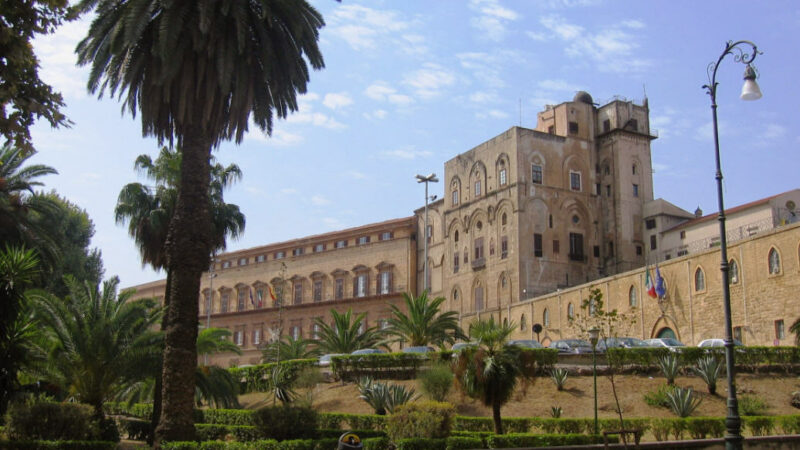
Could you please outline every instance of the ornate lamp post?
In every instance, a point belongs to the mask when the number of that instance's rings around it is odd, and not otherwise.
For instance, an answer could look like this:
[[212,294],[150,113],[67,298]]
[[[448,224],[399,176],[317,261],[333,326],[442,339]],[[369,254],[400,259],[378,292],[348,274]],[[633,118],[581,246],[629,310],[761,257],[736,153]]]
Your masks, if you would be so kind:
[[[716,93],[717,86],[716,77],[718,67],[724,58],[729,54],[733,56],[735,62],[739,62],[746,65],[744,76],[745,81],[741,94],[741,100],[756,100],[763,96],[755,80],[757,76],[755,70],[751,65],[757,55],[761,53],[753,42],[742,40],[735,42],[731,41],[727,42],[725,49],[716,62],[712,62],[707,69],[709,84],[703,86],[711,98],[716,167],[716,177],[719,212],[718,217],[720,232],[720,247],[723,299],[725,326],[725,345],[727,388],[728,389],[725,444],[727,450],[742,449],[741,421],[739,415],[735,388],[734,371],[734,345],[732,335],[732,327],[729,282],[729,268],[727,256],[727,245],[722,180],[718,132]],[[747,52],[747,46],[751,47],[750,53]]]
[[428,203],[429,199],[428,192],[428,184],[431,182],[438,182],[439,180],[435,174],[434,172],[427,176],[419,175],[419,174],[415,177],[419,183],[425,183],[425,197],[424,220],[424,270],[423,291],[427,291],[429,289],[428,282],[428,239],[429,238],[428,231]]
[[597,388],[596,355],[596,346],[598,342],[599,334],[600,330],[596,327],[592,327],[588,331],[592,347],[593,363],[593,378],[594,400],[594,433],[595,435],[599,434],[598,412],[597,399]]

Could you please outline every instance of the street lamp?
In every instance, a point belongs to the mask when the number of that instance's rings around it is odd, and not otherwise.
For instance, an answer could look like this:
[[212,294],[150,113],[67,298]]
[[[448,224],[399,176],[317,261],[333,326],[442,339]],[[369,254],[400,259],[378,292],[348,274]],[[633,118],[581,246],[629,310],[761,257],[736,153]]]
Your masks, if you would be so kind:
[[592,346],[593,364],[593,378],[594,400],[594,434],[599,435],[598,413],[597,398],[597,389],[596,356],[596,346],[598,342],[599,334],[600,330],[596,327],[592,327],[592,328],[588,330],[590,341]]
[[[760,52],[754,43],[746,40],[736,41],[728,41],[724,50],[716,62],[712,62],[707,69],[709,84],[703,86],[711,98],[716,167],[716,179],[719,211],[718,216],[720,232],[720,248],[724,315],[726,368],[727,386],[728,390],[725,444],[726,450],[742,449],[741,421],[739,415],[735,388],[734,371],[734,344],[732,336],[732,326],[729,281],[729,269],[727,257],[727,245],[721,168],[718,131],[716,93],[717,84],[716,79],[717,69],[726,55],[733,55],[734,61],[747,65],[743,76],[745,81],[741,94],[741,100],[758,100],[762,95],[756,81],[757,74],[751,64]],[[751,47],[753,53],[746,53],[747,46]]]
[[424,270],[423,291],[427,291],[429,289],[428,282],[428,203],[429,199],[428,192],[428,185],[431,181],[435,183],[439,181],[434,172],[427,176],[420,175],[416,175],[417,183],[425,183],[425,196],[424,219]]
[[[213,299],[213,279],[219,275],[214,272],[216,259],[213,255],[212,257],[209,269],[209,293],[206,304],[206,329],[210,329],[211,317],[211,311]],[[204,356],[204,365],[208,365],[208,356],[206,353]]]

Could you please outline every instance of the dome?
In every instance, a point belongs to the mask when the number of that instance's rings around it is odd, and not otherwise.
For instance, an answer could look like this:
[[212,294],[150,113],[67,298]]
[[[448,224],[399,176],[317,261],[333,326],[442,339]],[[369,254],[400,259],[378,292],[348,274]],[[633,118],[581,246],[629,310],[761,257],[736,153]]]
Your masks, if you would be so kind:
[[593,104],[593,99],[590,94],[584,91],[578,91],[575,96],[573,100],[573,102],[582,102],[591,105]]

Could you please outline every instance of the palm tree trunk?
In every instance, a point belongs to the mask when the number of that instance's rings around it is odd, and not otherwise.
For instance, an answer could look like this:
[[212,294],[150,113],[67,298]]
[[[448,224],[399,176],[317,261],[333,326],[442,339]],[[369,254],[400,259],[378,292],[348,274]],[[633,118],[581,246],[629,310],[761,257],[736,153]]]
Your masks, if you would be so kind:
[[[161,376],[163,369],[163,348],[162,350],[162,357],[159,362],[157,374],[155,378],[155,383],[153,395],[153,410],[151,418],[151,427],[147,437],[147,443],[152,446],[155,439],[155,430],[160,421],[162,409],[162,391],[163,385]],[[160,330],[163,335],[167,328],[167,318],[169,306],[171,273],[167,269],[166,284]]]
[[492,410],[495,432],[497,434],[503,434],[503,428],[501,416],[501,404],[495,400],[492,405]]
[[191,126],[183,130],[181,173],[178,197],[166,244],[167,268],[171,276],[169,288],[170,305],[165,319],[167,323],[163,360],[162,383],[162,415],[156,431],[156,448],[162,441],[181,441],[194,440],[195,434],[193,411],[194,406],[195,370],[197,365],[198,299],[202,272],[208,267],[211,248],[211,221],[209,209],[210,156],[211,142],[200,127]]

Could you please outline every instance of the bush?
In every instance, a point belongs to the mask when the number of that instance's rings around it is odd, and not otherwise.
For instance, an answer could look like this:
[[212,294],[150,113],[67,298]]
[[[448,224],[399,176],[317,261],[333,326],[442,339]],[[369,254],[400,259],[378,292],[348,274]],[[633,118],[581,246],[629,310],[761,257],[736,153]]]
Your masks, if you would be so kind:
[[195,424],[196,436],[199,441],[208,441],[223,440],[228,433],[227,425],[211,424]]
[[387,354],[349,355],[336,356],[331,359],[331,369],[335,377],[344,380],[356,379],[367,376],[377,379],[407,379],[416,377],[418,368],[428,360],[428,356],[411,353],[391,353]]
[[23,403],[13,404],[8,408],[5,431],[8,438],[12,440],[65,440],[69,441],[90,440],[98,435],[97,425],[91,419],[93,411],[90,406],[74,403],[60,403],[44,401],[38,401],[31,403]]
[[439,363],[421,373],[419,377],[420,384],[424,393],[434,401],[442,402],[445,401],[453,386],[454,378],[453,372],[447,364]]
[[433,402],[418,402],[397,407],[394,413],[387,419],[387,434],[393,440],[413,438],[443,438],[448,436],[453,426],[453,419],[455,412],[453,405],[447,403]]
[[385,415],[387,412],[392,413],[395,408],[408,402],[415,398],[415,393],[414,389],[399,385],[394,384],[373,382],[372,378],[363,378],[358,387],[359,391],[361,395],[359,397],[370,405],[375,411],[376,415]]
[[126,419],[118,419],[120,425],[129,440],[146,440],[151,431],[151,425],[149,421],[134,419]]
[[231,425],[255,425],[255,411],[246,410],[224,409],[207,409],[196,411],[199,416],[196,420],[201,423]]
[[410,438],[406,439],[400,439],[394,442],[395,444],[396,450],[445,450],[446,446],[446,439],[437,439],[415,438]]
[[31,441],[0,441],[0,449],[9,450],[65,450],[115,450],[117,446],[115,442],[95,441],[62,441],[35,440]]
[[716,394],[716,382],[720,375],[722,368],[722,362],[717,356],[705,356],[697,361],[697,366],[692,369],[707,385],[709,394],[714,395]]
[[378,437],[374,438],[370,438],[362,439],[362,446],[363,450],[384,450],[388,449],[390,444],[390,440],[386,437]]
[[685,430],[689,432],[690,436],[694,439],[719,438],[723,436],[726,429],[724,419],[718,418],[696,417],[694,418],[688,418],[683,421],[685,425]]
[[455,436],[450,436],[446,440],[445,450],[458,450],[475,449],[484,448],[486,445],[483,439],[479,437]]
[[317,413],[312,409],[308,407],[283,405],[277,406],[264,407],[256,411],[254,416],[255,424],[262,438],[279,440],[311,438],[318,427]]
[[108,417],[104,417],[96,421],[96,425],[98,429],[98,432],[96,437],[98,440],[110,442],[120,442],[120,437],[118,428],[114,419]]
[[698,407],[702,400],[695,397],[692,388],[685,388],[675,387],[667,393],[668,404],[673,413],[682,418],[690,416],[694,410]]
[[679,374],[681,366],[679,359],[674,353],[670,353],[658,357],[657,362],[661,372],[667,380],[667,384],[671,386],[674,385],[674,380]]
[[669,404],[668,393],[673,389],[666,384],[658,387],[659,388],[655,391],[646,392],[643,397],[646,404],[650,406],[656,407],[660,407],[669,408]]
[[273,388],[271,383],[273,368],[279,365],[287,371],[286,376],[291,379],[296,379],[297,375],[303,370],[310,367],[316,367],[318,359],[302,359],[300,360],[293,360],[276,363],[265,364],[243,368],[231,368],[227,369],[233,376],[237,380],[244,380],[240,385],[240,393],[244,394],[252,392],[270,392]]
[[743,418],[743,425],[749,430],[753,436],[766,436],[772,434],[772,433],[776,427],[776,423],[775,418],[766,416],[749,416]]
[[[494,435],[487,437],[487,443],[490,448],[510,448],[533,447],[570,446],[595,444],[604,442],[603,436],[597,435],[571,434],[528,434],[516,433],[518,434]],[[609,442],[618,442],[615,436],[609,436]]]
[[310,388],[314,387],[320,383],[324,382],[324,377],[318,367],[305,367],[300,369],[296,376],[295,385],[300,388]]
[[779,426],[783,434],[800,434],[800,416],[796,415],[791,416],[780,416],[776,418],[778,426]]
[[760,416],[767,412],[769,408],[768,405],[764,399],[758,396],[752,395],[742,395],[738,400],[739,411],[742,416]]
[[550,377],[553,382],[556,386],[558,391],[562,391],[567,380],[568,376],[568,370],[561,368],[557,368],[550,371]]

